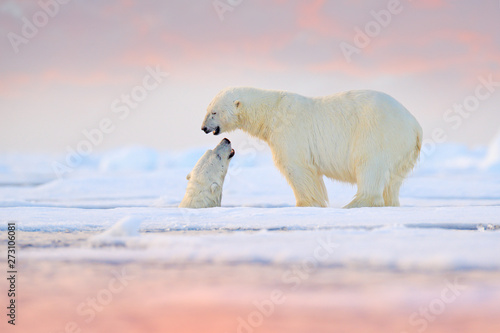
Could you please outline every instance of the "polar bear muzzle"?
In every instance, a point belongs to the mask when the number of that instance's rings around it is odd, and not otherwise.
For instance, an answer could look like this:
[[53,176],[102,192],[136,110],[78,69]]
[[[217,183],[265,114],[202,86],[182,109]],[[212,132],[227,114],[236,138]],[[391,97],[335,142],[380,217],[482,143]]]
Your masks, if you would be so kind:
[[232,149],[230,140],[226,138],[224,138],[214,150],[218,152],[222,150],[227,152],[229,147],[230,150],[227,159],[229,160],[235,155],[235,151],[236,150]]
[[212,131],[214,135],[219,135],[220,133],[220,126],[216,126],[216,128],[212,130],[213,129],[210,129],[205,126],[202,127],[202,131],[203,131],[207,134],[211,133]]

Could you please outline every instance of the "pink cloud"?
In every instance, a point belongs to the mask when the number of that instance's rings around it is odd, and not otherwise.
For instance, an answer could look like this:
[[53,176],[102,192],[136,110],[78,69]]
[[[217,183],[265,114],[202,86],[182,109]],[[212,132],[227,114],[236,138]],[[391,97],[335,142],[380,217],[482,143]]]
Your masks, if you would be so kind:
[[419,0],[415,1],[412,1],[412,5],[418,8],[431,9],[436,9],[446,7],[450,6],[449,5],[446,0]]
[[[109,3],[82,3],[65,5],[58,17],[41,30],[38,36],[26,46],[20,55],[3,52],[0,72],[3,76],[2,91],[22,90],[28,76],[32,81],[49,83],[66,82],[77,86],[83,84],[100,84],[118,82],[149,65],[159,65],[166,69],[193,74],[193,68],[224,68],[228,70],[269,72],[269,74],[291,71],[338,72],[357,77],[380,75],[408,75],[425,72],[431,75],[433,71],[461,72],[465,77],[495,64],[500,53],[498,33],[480,24],[485,21],[497,19],[490,10],[480,8],[472,3],[458,7],[443,0],[420,0],[412,2],[411,10],[407,9],[399,16],[394,17],[392,23],[359,54],[352,63],[347,63],[340,52],[338,44],[343,41],[352,42],[355,26],[363,27],[370,18],[370,11],[386,6],[386,2],[330,2],[319,0],[309,2],[276,0],[272,1],[245,2],[228,12],[225,20],[220,22],[210,3],[170,2],[158,2],[153,5],[131,0],[122,0]],[[483,14],[481,21],[464,23],[461,17],[468,12]],[[1,26],[5,32],[20,26],[20,22],[10,18]],[[4,38],[1,46],[7,51],[11,50]]]

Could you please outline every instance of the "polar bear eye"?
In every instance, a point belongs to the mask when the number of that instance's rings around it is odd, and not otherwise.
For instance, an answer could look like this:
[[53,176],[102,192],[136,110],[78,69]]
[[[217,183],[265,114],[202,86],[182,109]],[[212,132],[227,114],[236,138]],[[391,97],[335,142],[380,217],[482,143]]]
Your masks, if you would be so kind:
[[212,115],[216,115],[217,113],[216,112],[212,112]]
[[216,155],[219,160],[221,160],[222,159],[220,155],[218,154]]

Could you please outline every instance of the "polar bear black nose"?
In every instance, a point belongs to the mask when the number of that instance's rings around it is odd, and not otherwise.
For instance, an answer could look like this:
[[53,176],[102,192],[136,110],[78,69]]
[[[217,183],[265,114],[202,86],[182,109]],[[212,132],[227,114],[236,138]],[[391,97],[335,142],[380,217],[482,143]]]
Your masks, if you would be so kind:
[[202,128],[202,132],[203,131],[208,134],[209,132],[209,131],[206,126],[203,126]]

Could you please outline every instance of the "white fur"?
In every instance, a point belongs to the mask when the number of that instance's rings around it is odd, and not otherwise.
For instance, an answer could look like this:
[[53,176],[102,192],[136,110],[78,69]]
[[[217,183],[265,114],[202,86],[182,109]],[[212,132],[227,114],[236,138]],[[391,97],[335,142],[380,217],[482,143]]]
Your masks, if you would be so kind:
[[225,142],[225,138],[215,149],[207,151],[199,160],[192,171],[187,175],[188,183],[185,195],[179,206],[181,208],[197,208],[220,207],[221,203],[223,185],[231,157],[231,145],[229,141]]
[[288,181],[294,191],[297,206],[327,206],[328,198],[322,176],[345,182],[357,183],[358,189],[356,196],[347,208],[370,206],[399,206],[399,192],[402,182],[415,165],[421,148],[422,130],[419,124],[406,108],[389,95],[380,92],[364,90],[343,92],[323,97],[310,98],[284,91],[276,91],[251,88],[229,88],[220,92],[210,103],[203,126],[206,132],[214,132],[218,126],[222,132],[240,129],[266,142],[271,148],[275,164]]

